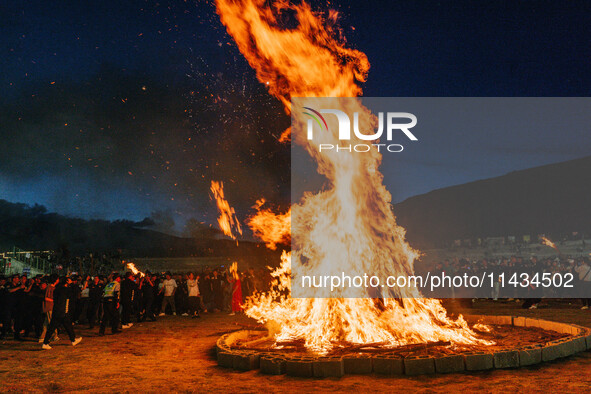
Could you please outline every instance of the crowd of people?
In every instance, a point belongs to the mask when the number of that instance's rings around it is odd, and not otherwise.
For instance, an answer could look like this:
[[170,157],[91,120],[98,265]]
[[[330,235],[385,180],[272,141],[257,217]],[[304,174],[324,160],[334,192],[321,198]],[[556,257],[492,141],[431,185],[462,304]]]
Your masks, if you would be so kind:
[[0,339],[7,338],[11,333],[15,341],[22,341],[31,336],[41,344],[44,349],[51,349],[50,343],[59,339],[59,332],[65,332],[74,347],[83,339],[75,335],[75,325],[87,325],[90,330],[98,327],[98,335],[104,335],[108,326],[114,335],[132,326],[133,322],[154,321],[159,317],[168,314],[199,318],[203,313],[222,312],[233,314],[240,313],[244,298],[259,290],[264,290],[264,285],[253,269],[243,272],[213,269],[198,273],[191,272],[182,274],[141,272],[126,272],[122,277],[118,272],[105,276],[95,276],[72,274],[67,276],[49,275],[40,275],[30,278],[25,274],[21,275],[16,274],[9,277],[0,276]]
[[[74,273],[66,276],[50,275],[40,275],[30,278],[25,274],[16,274],[8,277],[0,276],[0,340],[12,335],[17,342],[32,337],[49,350],[53,341],[59,340],[59,333],[66,333],[73,346],[77,345],[82,338],[75,335],[75,325],[87,325],[89,329],[98,329],[98,335],[104,335],[108,326],[114,335],[130,327],[136,322],[153,321],[167,314],[198,318],[204,313],[216,312],[241,313],[244,299],[257,291],[266,291],[271,280],[267,271],[261,270],[256,272],[252,269],[241,272],[221,268],[199,272],[177,273],[126,272],[122,277],[118,272],[107,275],[81,275]],[[414,269],[423,276],[428,270],[431,275],[444,274],[451,276],[493,274],[496,279],[502,273],[507,280],[515,274],[571,274],[578,290],[585,289],[581,297],[582,309],[590,309],[591,264],[588,258],[554,258],[538,259],[534,256],[528,259],[513,256],[506,258],[472,260],[464,258],[446,260],[430,265],[417,264]],[[487,298],[495,300],[499,298],[523,299],[523,307],[535,309],[543,298],[575,298],[572,289],[555,286],[528,285],[524,287],[502,287],[501,282],[496,281],[493,286],[465,287],[454,290],[442,298],[458,298],[464,300]],[[437,298],[437,293],[428,295]]]
[[[591,298],[587,298],[591,292],[591,264],[589,258],[585,257],[573,258],[561,256],[553,258],[538,259],[535,255],[528,258],[512,256],[510,257],[473,259],[459,258],[441,261],[430,265],[420,264],[415,267],[416,272],[425,276],[428,271],[432,275],[440,275],[444,273],[449,276],[461,276],[465,275],[489,278],[493,278],[492,287],[488,281],[482,286],[465,286],[458,289],[454,287],[445,293],[445,298],[461,298],[465,299],[488,298],[495,300],[502,298],[514,300],[522,299],[524,308],[536,309],[542,298],[580,298],[582,304],[581,309],[589,309],[591,305]],[[437,297],[437,293],[431,295]]]

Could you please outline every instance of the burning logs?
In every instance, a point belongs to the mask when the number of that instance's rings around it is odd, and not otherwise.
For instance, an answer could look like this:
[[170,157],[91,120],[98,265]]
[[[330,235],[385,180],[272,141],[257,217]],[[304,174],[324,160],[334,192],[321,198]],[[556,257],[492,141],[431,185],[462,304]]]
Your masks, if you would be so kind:
[[383,342],[360,344],[345,343],[337,344],[329,354],[323,356],[311,353],[304,345],[303,340],[285,341],[276,343],[266,330],[240,330],[225,335],[218,340],[217,351],[219,365],[241,370],[260,369],[263,373],[313,377],[328,376],[340,376],[344,374],[375,373],[389,375],[413,375],[431,373],[446,373],[497,368],[512,368],[530,365],[565,357],[591,348],[591,329],[574,325],[528,318],[505,316],[472,316],[467,319],[490,325],[491,332],[482,334],[495,337],[497,344],[490,346],[459,346],[446,341],[437,341],[393,347]]

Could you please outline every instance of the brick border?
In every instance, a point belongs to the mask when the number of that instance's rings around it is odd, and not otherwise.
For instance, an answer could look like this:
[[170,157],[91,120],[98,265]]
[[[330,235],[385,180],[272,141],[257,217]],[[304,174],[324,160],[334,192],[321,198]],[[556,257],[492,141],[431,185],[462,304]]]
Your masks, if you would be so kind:
[[226,334],[219,338],[216,344],[217,365],[239,371],[259,370],[265,374],[278,375],[283,374],[302,377],[340,377],[346,374],[360,374],[403,375],[412,376],[437,373],[448,373],[494,369],[514,368],[536,364],[570,356],[579,352],[591,350],[591,328],[572,324],[562,323],[533,318],[508,316],[468,315],[463,317],[468,321],[487,324],[534,327],[571,335],[569,337],[542,344],[490,352],[468,353],[438,357],[413,357],[403,358],[387,355],[346,355],[342,357],[332,357],[294,356],[280,351],[263,353],[251,350],[231,349],[233,344],[261,331],[253,330],[241,330]]

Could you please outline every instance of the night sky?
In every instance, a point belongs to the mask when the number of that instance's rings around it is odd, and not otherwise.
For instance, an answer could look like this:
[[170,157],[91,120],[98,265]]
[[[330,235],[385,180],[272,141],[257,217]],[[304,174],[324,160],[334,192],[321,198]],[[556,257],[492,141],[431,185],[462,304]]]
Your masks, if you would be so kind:
[[[15,202],[41,203],[51,211],[78,217],[139,220],[150,215],[173,217],[178,231],[189,217],[212,223],[216,213],[207,193],[211,179],[224,181],[228,198],[242,220],[260,196],[284,208],[289,202],[289,145],[278,143],[277,138],[290,123],[279,102],[267,94],[226,33],[211,2],[103,1],[99,2],[33,1],[4,1],[0,7],[0,198]],[[591,3],[586,1],[548,1],[524,2],[483,1],[325,2],[312,3],[320,13],[332,8],[340,11],[340,25],[349,45],[366,53],[372,66],[364,88],[365,96],[589,96],[591,89]],[[472,135],[470,146],[458,146],[459,135],[451,135],[431,151],[421,153],[430,160],[404,156],[396,170],[385,169],[387,179],[402,186],[392,191],[396,201],[437,188],[503,174],[509,171],[586,156],[590,140],[581,141],[580,134],[561,131],[544,135],[512,135],[513,147],[509,149],[491,134]]]

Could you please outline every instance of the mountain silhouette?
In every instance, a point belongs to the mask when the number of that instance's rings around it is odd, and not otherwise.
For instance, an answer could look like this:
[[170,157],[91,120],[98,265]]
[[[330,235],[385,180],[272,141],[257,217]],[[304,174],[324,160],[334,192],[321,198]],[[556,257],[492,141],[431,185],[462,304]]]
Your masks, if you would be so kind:
[[591,156],[583,158],[512,172],[502,176],[439,189],[428,193],[412,197],[393,206],[399,224],[406,228],[409,241],[423,247],[441,246],[457,239],[471,239],[487,237],[532,235],[532,239],[539,234],[552,234],[556,236],[566,236],[576,232],[587,235],[591,233]]
[[48,213],[44,206],[36,204],[32,206],[21,203],[13,203],[0,199],[0,251],[10,251],[14,245],[20,249],[41,251],[48,250],[67,250],[74,255],[78,255],[93,252],[118,252],[121,256],[144,257],[185,257],[189,256],[202,257],[221,257],[260,256],[262,260],[266,260],[268,256],[278,254],[265,248],[263,244],[246,241],[235,241],[221,237],[219,230],[211,228],[198,229],[189,237],[180,237],[153,230],[154,222],[148,218],[140,222],[125,220],[108,221],[104,220],[87,220],[65,216],[55,213]]

